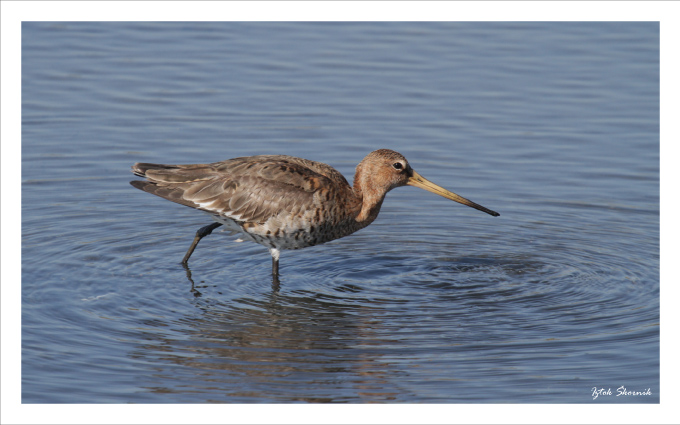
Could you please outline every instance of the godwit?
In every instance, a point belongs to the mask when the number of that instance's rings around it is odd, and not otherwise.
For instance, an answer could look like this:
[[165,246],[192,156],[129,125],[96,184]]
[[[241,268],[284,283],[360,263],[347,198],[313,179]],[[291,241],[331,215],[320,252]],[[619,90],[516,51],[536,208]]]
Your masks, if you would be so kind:
[[131,167],[136,176],[146,177],[147,181],[130,181],[131,185],[141,190],[208,213],[216,221],[199,229],[182,262],[185,266],[200,240],[221,225],[240,235],[239,240],[250,240],[268,247],[272,257],[272,275],[278,279],[280,249],[298,249],[320,244],[349,235],[367,226],[376,219],[386,194],[394,188],[406,185],[415,186],[495,216],[499,214],[428,181],[413,170],[404,156],[392,150],[380,149],[370,153],[357,165],[353,186],[334,168],[322,163],[285,155],[264,155],[236,158],[208,164],[172,165],[137,163]]

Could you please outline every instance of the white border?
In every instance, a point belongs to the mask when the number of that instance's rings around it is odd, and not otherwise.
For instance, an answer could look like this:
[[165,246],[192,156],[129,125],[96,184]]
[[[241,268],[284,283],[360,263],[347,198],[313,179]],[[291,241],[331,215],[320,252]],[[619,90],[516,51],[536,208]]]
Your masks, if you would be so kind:
[[[2,101],[2,258],[2,423],[168,423],[471,423],[676,423],[679,418],[674,387],[679,384],[677,358],[671,355],[677,342],[678,296],[678,231],[672,222],[677,214],[680,177],[677,152],[680,109],[678,92],[680,29],[680,6],[674,2],[282,2],[25,2],[1,1]],[[20,226],[21,102],[21,21],[76,21],[80,20],[125,21],[163,20],[196,21],[214,20],[279,21],[329,20],[368,21],[596,21],[661,21],[661,151],[662,231],[661,242],[662,264],[662,350],[661,405],[342,405],[199,405],[21,405],[20,252],[21,230]]]

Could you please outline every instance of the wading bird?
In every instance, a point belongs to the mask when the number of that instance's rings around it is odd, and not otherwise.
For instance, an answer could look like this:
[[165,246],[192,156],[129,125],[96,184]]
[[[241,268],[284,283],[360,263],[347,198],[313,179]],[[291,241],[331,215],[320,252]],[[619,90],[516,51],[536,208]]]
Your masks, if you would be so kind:
[[173,165],[137,163],[131,167],[134,174],[147,180],[129,182],[136,188],[174,202],[206,212],[215,222],[199,229],[182,262],[186,266],[199,241],[221,225],[240,236],[239,240],[249,240],[266,246],[272,255],[272,276],[278,280],[280,251],[286,249],[298,249],[320,244],[349,235],[367,226],[376,219],[386,194],[394,188],[406,185],[415,186],[495,216],[499,214],[428,181],[413,170],[404,156],[392,150],[380,149],[370,153],[357,165],[353,186],[334,168],[322,163],[285,155],[264,155],[236,158],[208,164]]

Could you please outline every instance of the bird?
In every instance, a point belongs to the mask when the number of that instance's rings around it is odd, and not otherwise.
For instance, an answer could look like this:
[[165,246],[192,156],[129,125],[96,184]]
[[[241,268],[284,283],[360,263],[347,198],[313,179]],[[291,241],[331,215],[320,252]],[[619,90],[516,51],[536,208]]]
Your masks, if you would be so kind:
[[210,215],[214,221],[198,230],[181,263],[187,269],[189,260],[200,240],[221,226],[240,237],[237,241],[253,241],[268,248],[272,258],[272,277],[278,281],[280,250],[294,250],[317,245],[347,236],[368,226],[377,218],[386,195],[390,190],[407,185],[418,187],[448,199],[479,210],[496,217],[500,214],[434,184],[417,173],[402,154],[390,149],[378,149],[368,154],[356,167],[353,185],[349,184],[343,175],[331,166],[323,163],[286,155],[259,155],[235,158],[213,163],[176,165],[136,163],[132,166],[132,173],[147,180],[134,180],[130,182],[133,187],[176,203],[197,209]]

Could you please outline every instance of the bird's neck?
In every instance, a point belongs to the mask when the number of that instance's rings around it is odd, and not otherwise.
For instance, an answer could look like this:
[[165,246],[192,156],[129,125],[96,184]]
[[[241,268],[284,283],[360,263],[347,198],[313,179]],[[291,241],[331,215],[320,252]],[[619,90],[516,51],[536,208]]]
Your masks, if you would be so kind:
[[372,186],[370,180],[370,176],[362,173],[360,167],[356,172],[353,184],[353,191],[356,199],[360,201],[359,205],[360,209],[356,217],[356,221],[366,226],[374,221],[378,215],[385,196],[385,194]]

